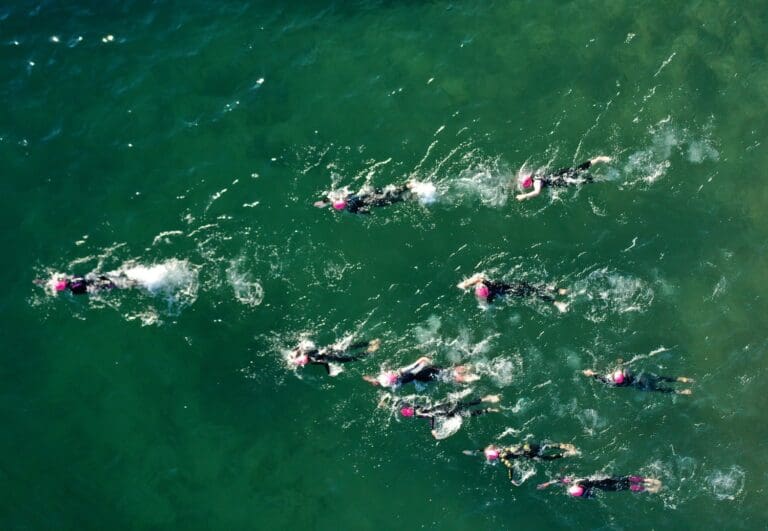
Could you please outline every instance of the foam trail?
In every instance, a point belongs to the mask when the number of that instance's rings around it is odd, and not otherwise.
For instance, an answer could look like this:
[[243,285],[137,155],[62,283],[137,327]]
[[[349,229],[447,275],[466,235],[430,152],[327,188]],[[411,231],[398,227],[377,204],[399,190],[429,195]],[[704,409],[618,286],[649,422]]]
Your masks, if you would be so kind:
[[432,183],[428,182],[424,182],[414,181],[412,185],[411,189],[418,199],[421,204],[426,205],[432,204],[436,202],[438,197],[436,186]]

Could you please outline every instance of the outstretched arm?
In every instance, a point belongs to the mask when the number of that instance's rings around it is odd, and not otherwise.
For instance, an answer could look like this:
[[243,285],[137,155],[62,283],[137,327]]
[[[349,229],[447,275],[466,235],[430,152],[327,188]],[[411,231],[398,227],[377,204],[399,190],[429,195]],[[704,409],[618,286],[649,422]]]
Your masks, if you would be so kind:
[[557,484],[562,482],[562,478],[558,478],[558,479],[551,480],[537,485],[537,489],[539,490],[543,490],[551,486],[552,485]]
[[516,198],[519,201],[525,200],[539,195],[542,189],[542,179],[534,179],[533,188],[532,192],[522,193],[517,195]]
[[485,281],[487,279],[483,273],[477,273],[457,284],[457,288],[465,290],[477,284]]

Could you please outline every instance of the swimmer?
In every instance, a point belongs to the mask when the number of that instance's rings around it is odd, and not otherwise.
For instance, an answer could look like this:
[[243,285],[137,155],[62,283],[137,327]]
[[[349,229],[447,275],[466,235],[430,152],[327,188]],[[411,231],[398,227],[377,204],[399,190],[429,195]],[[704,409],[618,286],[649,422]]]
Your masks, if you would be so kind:
[[[497,403],[501,400],[499,395],[488,395],[483,397],[464,402],[453,400],[439,403],[429,406],[420,406],[398,399],[394,399],[394,406],[398,408],[401,416],[411,418],[422,418],[429,419],[432,437],[440,439],[447,437],[437,432],[435,424],[437,420],[448,420],[453,418],[472,417],[494,412],[500,412],[498,408],[471,409],[475,406],[485,403]],[[391,398],[391,395],[385,395],[378,407],[384,407],[387,402],[387,397]]]
[[414,363],[396,370],[383,372],[377,376],[365,375],[363,379],[374,386],[378,386],[395,388],[401,385],[416,381],[426,383],[439,379],[453,381],[457,383],[470,383],[481,379],[478,375],[472,372],[468,366],[461,365],[450,368],[441,367],[433,364],[431,358],[425,356],[418,359]]
[[561,312],[567,311],[568,303],[556,300],[555,295],[563,295],[567,294],[568,290],[563,288],[557,288],[550,286],[536,286],[524,281],[511,283],[498,282],[488,279],[484,273],[478,273],[456,285],[458,288],[466,291],[474,286],[474,292],[477,299],[485,303],[492,303],[497,297],[505,295],[511,295],[517,297],[536,297],[545,302],[551,303]]
[[360,360],[368,354],[372,354],[378,350],[381,343],[379,339],[374,339],[370,341],[362,341],[353,343],[345,348],[340,348],[334,345],[318,349],[311,341],[304,341],[298,346],[292,350],[288,359],[289,363],[297,368],[305,366],[309,364],[323,366],[330,376],[336,376],[340,370],[331,366],[331,364],[341,364]]
[[[551,174],[546,174],[539,171],[532,173],[519,174],[517,184],[522,193],[516,195],[516,199],[520,201],[528,199],[539,195],[543,187],[563,187],[595,182],[588,170],[593,164],[610,162],[612,158],[605,156],[599,156],[589,160],[574,168],[563,168]],[[527,192],[524,191],[533,188]]]
[[76,276],[68,276],[58,277],[54,280],[45,281],[41,279],[37,279],[33,282],[38,285],[49,287],[54,293],[68,291],[75,295],[79,295],[128,286],[123,283],[119,284],[115,279],[105,275],[93,273],[90,273],[84,277]]
[[611,373],[605,375],[599,374],[589,368],[581,372],[586,376],[593,378],[608,385],[615,387],[634,387],[643,391],[655,391],[665,393],[673,393],[683,395],[692,395],[692,389],[672,389],[674,388],[659,385],[660,383],[665,382],[693,383],[693,379],[685,377],[673,377],[659,376],[648,373],[640,373],[637,377],[624,369],[617,369]]
[[[501,447],[491,444],[481,451],[489,463],[498,460],[508,469],[509,480],[516,486],[521,485],[513,479],[514,460],[519,459],[541,460],[545,461],[552,460],[578,455],[580,453],[574,445],[567,443],[545,443],[541,445],[534,443],[524,443],[515,445],[508,447]],[[467,455],[475,455],[474,451],[463,451]]]
[[404,201],[414,196],[413,188],[418,184],[412,180],[400,186],[390,185],[380,188],[375,188],[369,185],[364,186],[360,191],[354,194],[346,188],[329,193],[327,198],[314,203],[314,207],[323,208],[330,206],[333,210],[342,211],[358,214],[369,214],[371,208],[385,206]]
[[639,476],[615,476],[613,477],[579,478],[572,478],[566,477],[557,479],[543,483],[537,486],[540,491],[552,485],[560,483],[568,485],[567,491],[569,495],[575,497],[588,498],[593,496],[595,489],[606,491],[618,491],[629,490],[633,492],[644,492],[655,493],[659,491],[662,485],[661,480]]

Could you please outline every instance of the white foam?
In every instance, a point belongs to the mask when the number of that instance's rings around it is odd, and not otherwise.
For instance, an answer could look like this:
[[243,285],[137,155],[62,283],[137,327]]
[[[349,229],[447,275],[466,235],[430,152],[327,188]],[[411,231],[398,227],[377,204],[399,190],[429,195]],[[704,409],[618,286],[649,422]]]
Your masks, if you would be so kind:
[[425,205],[429,205],[435,203],[438,197],[436,186],[430,182],[424,182],[414,181],[412,185],[411,189],[418,198],[419,202]]
[[232,262],[227,270],[227,278],[234,292],[235,299],[244,304],[251,307],[256,307],[262,303],[264,296],[264,291],[260,283],[256,280],[252,279],[250,273],[241,270],[241,261],[237,260]]
[[717,470],[707,476],[707,481],[715,498],[719,500],[734,500],[743,493],[745,482],[745,470],[735,465],[726,470]]
[[439,417],[435,418],[435,424],[432,432],[435,439],[440,440],[446,439],[459,431],[463,423],[463,419],[461,415],[455,415],[447,418]]

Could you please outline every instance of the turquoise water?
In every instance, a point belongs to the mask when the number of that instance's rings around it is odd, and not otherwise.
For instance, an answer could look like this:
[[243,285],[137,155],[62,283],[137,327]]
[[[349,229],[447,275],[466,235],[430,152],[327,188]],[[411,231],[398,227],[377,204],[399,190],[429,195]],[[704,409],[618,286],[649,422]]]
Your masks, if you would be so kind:
[[[6,529],[182,528],[187,529],[509,529],[513,528],[750,529],[765,527],[768,468],[760,391],[767,369],[766,234],[765,125],[761,112],[768,101],[767,12],[760,2],[443,2],[392,1],[343,3],[91,3],[17,2],[0,7],[0,154],[6,186],[2,199],[4,361],[0,375],[1,528]],[[400,421],[376,406],[380,395],[359,377],[429,354],[440,363],[473,363],[484,376],[473,392],[502,394],[502,413],[470,419],[454,437],[436,443],[424,422]],[[113,292],[90,298],[52,297],[31,282],[61,272],[109,271],[128,264],[169,264],[177,276],[161,290]],[[332,186],[399,183],[410,176],[437,184],[441,200],[428,207],[409,202],[356,218],[310,207]],[[534,465],[538,473],[519,488],[510,487],[504,470],[460,451],[524,439],[574,442],[583,452],[579,458]],[[480,269],[498,278],[558,283],[571,288],[569,312],[533,302],[510,300],[485,311],[454,285]],[[316,366],[296,373],[286,368],[280,352],[307,336],[324,345],[349,335],[382,338],[381,351],[330,379]],[[595,170],[599,183],[518,204],[507,187],[521,166],[569,166],[599,153],[615,160]],[[536,491],[535,484],[562,474],[600,473],[658,476],[665,484],[658,496],[611,492],[592,500],[571,500],[560,490]],[[579,375],[583,368],[603,370],[636,357],[633,368],[696,378],[692,397],[606,389]],[[424,391],[436,400],[457,389],[444,383]]]

